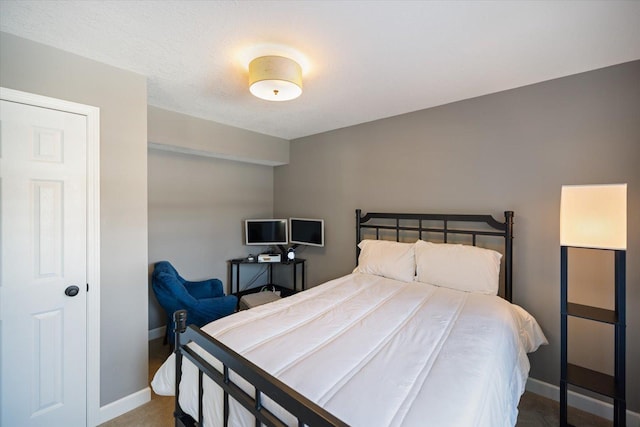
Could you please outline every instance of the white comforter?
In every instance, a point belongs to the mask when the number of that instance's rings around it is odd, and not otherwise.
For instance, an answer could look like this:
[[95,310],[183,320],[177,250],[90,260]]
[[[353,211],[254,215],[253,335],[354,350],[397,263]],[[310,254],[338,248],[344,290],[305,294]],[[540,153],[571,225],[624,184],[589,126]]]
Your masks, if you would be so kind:
[[[521,308],[496,297],[462,292],[415,282],[407,283],[364,274],[351,274],[290,297],[215,321],[202,329],[207,332],[349,424],[355,426],[450,426],[491,427],[516,425],[518,400],[523,392],[529,369],[528,353],[547,341],[535,320]],[[197,371],[190,362],[183,370],[180,404],[187,413],[197,418]],[[206,426],[222,425],[222,393],[210,380],[205,389],[204,421]],[[157,394],[174,394],[174,359],[172,355],[155,375],[151,385]],[[240,408],[232,405],[229,426],[252,426],[255,422]],[[266,407],[288,420],[287,415],[267,403]]]

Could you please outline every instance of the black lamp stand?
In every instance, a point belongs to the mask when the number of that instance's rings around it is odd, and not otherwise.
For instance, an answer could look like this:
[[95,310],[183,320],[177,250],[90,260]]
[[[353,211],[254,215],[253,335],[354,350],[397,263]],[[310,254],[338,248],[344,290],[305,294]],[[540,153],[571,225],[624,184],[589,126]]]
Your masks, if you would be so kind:
[[[568,302],[568,246],[561,246],[561,369],[560,392],[560,422],[562,427],[569,426],[567,419],[567,399],[568,385],[573,385],[612,398],[614,407],[614,427],[622,427],[626,426],[625,367],[625,292],[626,270],[626,250],[615,250],[615,310],[610,310]],[[572,364],[568,363],[567,350],[567,322],[568,316],[577,317],[614,325],[615,331],[615,367],[613,376]]]

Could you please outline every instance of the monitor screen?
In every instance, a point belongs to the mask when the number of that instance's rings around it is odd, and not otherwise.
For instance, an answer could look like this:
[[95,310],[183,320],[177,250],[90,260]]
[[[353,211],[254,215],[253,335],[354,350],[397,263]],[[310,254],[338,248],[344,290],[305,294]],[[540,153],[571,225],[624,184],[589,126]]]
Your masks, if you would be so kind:
[[246,245],[284,245],[288,244],[287,221],[286,219],[249,219],[245,221],[245,241]]
[[293,244],[297,244],[315,246],[324,246],[324,221],[320,219],[290,218],[290,242]]

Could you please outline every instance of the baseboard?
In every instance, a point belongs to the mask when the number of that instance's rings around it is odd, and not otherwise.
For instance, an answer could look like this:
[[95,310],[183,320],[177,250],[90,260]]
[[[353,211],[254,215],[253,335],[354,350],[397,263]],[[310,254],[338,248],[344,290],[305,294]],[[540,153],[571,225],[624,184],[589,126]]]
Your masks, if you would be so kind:
[[[613,404],[601,401],[569,390],[568,395],[568,405],[608,420],[613,420]],[[533,378],[529,378],[526,385],[526,390],[555,401],[559,401],[560,392],[559,387]],[[627,427],[640,427],[640,413],[638,413],[627,410]]]
[[124,397],[118,400],[103,406],[100,409],[98,418],[99,418],[98,424],[101,424],[132,410],[150,401],[151,399],[151,392],[149,386],[139,391]]
[[161,338],[165,336],[166,326],[162,326],[148,331],[148,340],[150,341],[154,339]]

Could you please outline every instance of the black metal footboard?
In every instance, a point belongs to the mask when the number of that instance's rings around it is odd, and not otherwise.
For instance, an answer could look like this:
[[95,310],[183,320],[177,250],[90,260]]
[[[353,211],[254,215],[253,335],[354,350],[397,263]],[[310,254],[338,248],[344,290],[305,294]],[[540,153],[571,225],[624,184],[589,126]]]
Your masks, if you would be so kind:
[[[176,385],[175,392],[175,425],[184,427],[203,426],[203,394],[203,375],[209,376],[224,392],[224,426],[229,426],[229,398],[234,399],[253,415],[257,427],[261,425],[272,426],[288,426],[262,405],[262,394],[267,396],[298,419],[298,426],[348,426],[348,425],[225,345],[192,325],[186,327],[186,310],[181,310],[174,313],[175,327]],[[199,412],[197,421],[183,411],[179,404],[179,386],[182,375],[182,364],[183,358],[190,360],[199,370],[198,386],[199,394]],[[223,371],[221,372],[204,359],[188,346],[189,342],[194,342],[222,363]],[[256,388],[253,397],[230,380],[229,370],[243,378]]]

